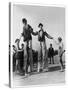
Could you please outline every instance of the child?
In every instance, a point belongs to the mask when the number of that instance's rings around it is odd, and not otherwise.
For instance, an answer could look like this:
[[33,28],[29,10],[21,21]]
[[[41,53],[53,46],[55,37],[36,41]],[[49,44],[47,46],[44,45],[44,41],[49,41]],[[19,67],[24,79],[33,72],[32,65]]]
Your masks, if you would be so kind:
[[19,49],[19,41],[21,40],[17,39],[15,41],[16,47],[15,45],[16,49],[16,56],[15,54],[16,62],[16,74],[18,72],[19,74],[20,68],[20,64],[19,66],[20,59],[19,61],[20,56],[19,58],[19,51],[18,53]]
[[63,63],[62,59],[63,53],[66,51],[63,49],[63,45],[62,38],[60,37],[58,37],[58,44],[55,40],[55,42],[58,46],[58,53],[60,61],[61,67],[61,71],[63,72],[64,71],[63,67]]

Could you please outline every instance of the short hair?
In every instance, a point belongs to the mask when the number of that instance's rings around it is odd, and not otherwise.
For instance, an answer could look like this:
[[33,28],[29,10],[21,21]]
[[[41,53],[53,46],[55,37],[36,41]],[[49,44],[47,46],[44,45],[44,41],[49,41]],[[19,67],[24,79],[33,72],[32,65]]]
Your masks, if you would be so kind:
[[58,39],[61,43],[62,39],[61,36],[60,38],[59,36]]
[[42,26],[43,28],[43,24],[41,23],[39,23],[38,27]]
[[20,45],[24,47],[24,44],[23,43]]
[[52,46],[52,43],[49,45]]
[[12,45],[13,48],[15,48],[15,45]]
[[22,21],[23,23],[27,23],[27,22],[26,18],[23,18]]

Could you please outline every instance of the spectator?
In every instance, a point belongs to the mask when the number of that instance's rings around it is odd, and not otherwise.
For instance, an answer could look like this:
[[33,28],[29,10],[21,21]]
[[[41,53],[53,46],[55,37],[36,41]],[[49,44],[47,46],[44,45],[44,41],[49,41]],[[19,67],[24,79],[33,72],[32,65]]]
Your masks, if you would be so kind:
[[15,56],[16,60],[16,72],[19,72],[20,70],[20,59],[19,48],[20,50],[19,45],[19,41],[21,40],[17,39],[15,41],[16,45],[16,49],[15,47],[16,52]]
[[51,63],[51,59],[53,64],[54,64],[54,47],[53,49],[52,44],[50,44],[50,47],[48,51],[48,56],[50,60],[50,65]]
[[63,42],[61,37],[58,37],[58,42],[57,42],[54,40],[57,45],[58,45],[58,49],[59,61],[61,65],[61,69],[62,73],[64,70],[62,58],[64,51],[65,53]]

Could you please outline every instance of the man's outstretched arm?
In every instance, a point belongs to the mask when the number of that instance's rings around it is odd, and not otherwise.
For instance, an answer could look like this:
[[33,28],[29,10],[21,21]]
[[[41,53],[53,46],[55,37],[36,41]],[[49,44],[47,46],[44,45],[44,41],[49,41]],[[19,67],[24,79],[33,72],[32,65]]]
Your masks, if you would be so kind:
[[24,28],[21,34],[21,36],[24,36]]
[[51,36],[45,31],[44,34],[45,36],[46,34],[47,38],[52,39],[54,38]]
[[37,30],[35,33],[33,30],[33,28],[31,28],[31,31],[32,35],[37,36],[35,35],[39,35],[38,34]]
[[36,36],[37,34],[38,36],[38,32],[34,32],[32,29],[32,35]]
[[38,35],[38,32],[34,32],[32,27],[29,25],[28,25],[30,30],[33,36],[34,34],[34,36]]

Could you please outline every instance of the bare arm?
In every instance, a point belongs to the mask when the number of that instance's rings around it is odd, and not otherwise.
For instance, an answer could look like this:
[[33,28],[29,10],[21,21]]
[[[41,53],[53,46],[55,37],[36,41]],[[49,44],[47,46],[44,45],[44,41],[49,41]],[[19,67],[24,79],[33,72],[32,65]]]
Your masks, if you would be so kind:
[[24,27],[23,30],[21,34],[22,37],[24,34]]
[[38,32],[34,32],[32,27],[30,25],[30,30],[33,36],[34,34],[34,36],[38,35]]
[[22,50],[16,50],[19,52],[24,51]]
[[52,39],[54,38],[51,36],[45,31],[44,34],[45,36],[46,34],[47,38]]
[[34,36],[38,35],[38,32],[33,32],[32,30],[32,35],[34,35]]

